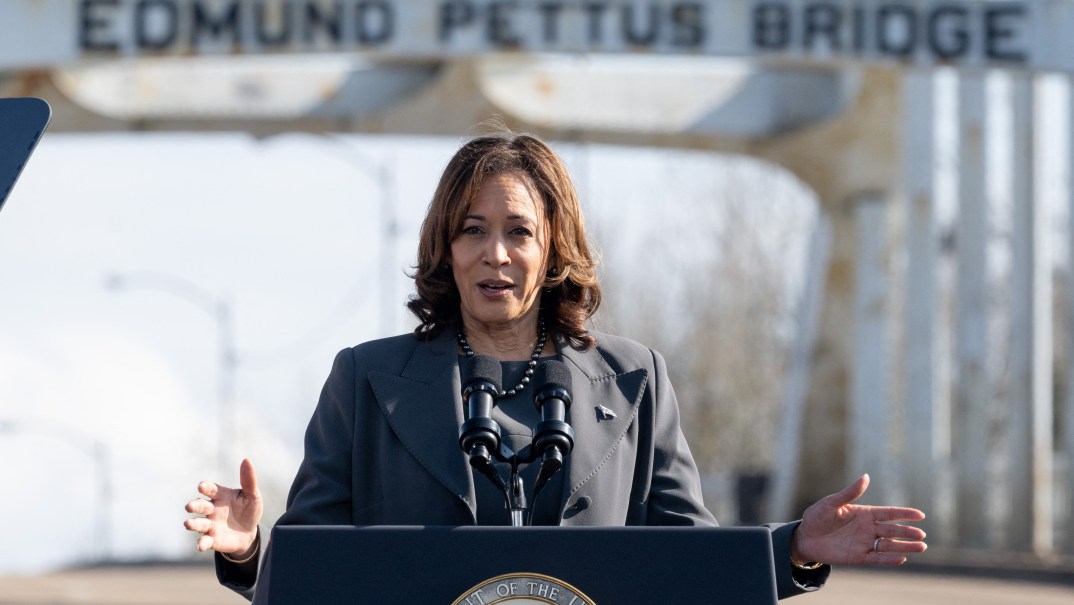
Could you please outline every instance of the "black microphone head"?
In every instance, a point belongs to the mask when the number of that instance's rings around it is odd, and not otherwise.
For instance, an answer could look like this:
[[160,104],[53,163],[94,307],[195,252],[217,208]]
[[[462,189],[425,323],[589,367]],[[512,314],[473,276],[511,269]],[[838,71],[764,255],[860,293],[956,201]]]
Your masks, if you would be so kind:
[[569,369],[563,362],[556,360],[548,360],[537,365],[531,382],[537,386],[534,402],[539,411],[547,398],[555,398],[563,401],[568,409],[571,404],[571,387],[572,381]]
[[502,368],[500,363],[495,357],[481,355],[467,358],[464,362],[461,372],[462,382],[464,386],[464,394],[470,386],[480,382],[490,383],[495,386],[497,392],[502,391]]
[[572,450],[574,442],[573,430],[566,421],[566,415],[571,406],[571,374],[565,363],[555,360],[548,360],[537,365],[532,380],[537,386],[534,399],[534,403],[542,419],[533,429],[533,446],[543,458],[541,473],[545,472],[546,467],[553,472],[561,466],[563,461],[562,457]]
[[570,391],[572,383],[571,373],[565,363],[557,360],[548,360],[540,363],[536,366],[532,382],[541,388],[548,387],[558,387]]

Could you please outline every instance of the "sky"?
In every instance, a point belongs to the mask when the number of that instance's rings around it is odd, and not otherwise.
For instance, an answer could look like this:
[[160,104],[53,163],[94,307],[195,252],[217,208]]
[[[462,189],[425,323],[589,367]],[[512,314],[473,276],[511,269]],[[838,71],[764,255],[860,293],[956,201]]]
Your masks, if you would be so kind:
[[[266,521],[283,511],[285,493],[300,460],[302,434],[336,351],[369,339],[409,331],[415,324],[404,307],[420,222],[441,170],[463,139],[294,134],[258,139],[239,133],[199,134],[167,133],[101,134],[46,133],[0,214],[0,461],[0,482],[11,488],[1,506],[5,543],[24,546],[0,551],[0,573],[34,573],[94,560],[184,559],[193,557],[194,536],[182,528],[183,508],[203,478],[234,485],[242,456],[253,459],[266,496]],[[670,306],[690,292],[685,278],[703,255],[726,183],[747,181],[766,196],[749,206],[759,222],[775,213],[801,233],[800,245],[785,251],[789,275],[797,275],[816,205],[809,191],[785,172],[750,161],[694,152],[557,145],[577,181],[592,235],[607,265],[664,270],[650,285],[665,292]],[[219,325],[213,312],[219,303],[231,311],[235,355],[234,392],[221,406]],[[221,410],[231,410],[235,427],[222,447],[219,442]]]

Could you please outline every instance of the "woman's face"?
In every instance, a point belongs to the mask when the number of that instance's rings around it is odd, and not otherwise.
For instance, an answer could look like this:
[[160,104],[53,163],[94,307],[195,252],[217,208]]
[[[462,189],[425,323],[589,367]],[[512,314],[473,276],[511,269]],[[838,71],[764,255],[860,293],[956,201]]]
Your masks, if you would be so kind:
[[487,177],[467,212],[460,232],[451,243],[451,265],[455,283],[459,290],[461,311],[465,323],[470,328],[500,329],[535,324],[541,287],[545,278],[548,262],[549,236],[542,205],[524,177],[516,172]]

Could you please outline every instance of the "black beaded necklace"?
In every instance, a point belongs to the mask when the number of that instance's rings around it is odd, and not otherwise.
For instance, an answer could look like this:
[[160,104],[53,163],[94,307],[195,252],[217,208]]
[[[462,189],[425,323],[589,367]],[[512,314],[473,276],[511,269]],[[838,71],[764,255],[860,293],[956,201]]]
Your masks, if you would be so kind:
[[[530,379],[533,374],[539,358],[544,348],[547,338],[547,331],[543,317],[539,316],[538,321],[538,335],[537,342],[528,362],[524,375],[519,384],[496,397],[497,399],[511,397],[521,392],[530,381]],[[474,352],[466,339],[465,333],[461,327],[457,333],[457,338],[459,346],[463,350],[465,357],[470,358],[475,356]]]

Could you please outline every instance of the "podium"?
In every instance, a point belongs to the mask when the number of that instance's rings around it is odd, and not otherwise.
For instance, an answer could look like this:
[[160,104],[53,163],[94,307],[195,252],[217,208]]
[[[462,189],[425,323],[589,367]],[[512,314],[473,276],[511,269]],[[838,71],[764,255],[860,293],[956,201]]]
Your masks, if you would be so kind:
[[770,531],[764,528],[624,527],[403,527],[281,526],[273,529],[253,604],[257,605],[346,604],[405,605],[522,605],[555,603],[565,605],[618,605],[709,602],[742,605],[773,605],[777,600]]
[[45,101],[35,98],[0,98],[0,208],[1,210],[17,179],[51,118],[51,109]]

